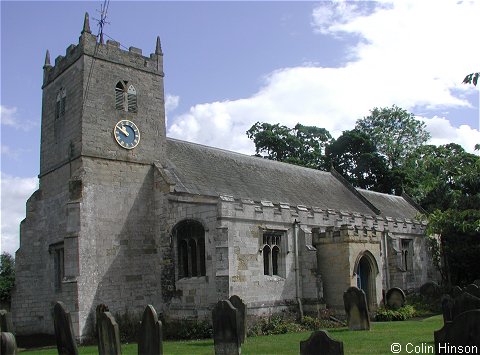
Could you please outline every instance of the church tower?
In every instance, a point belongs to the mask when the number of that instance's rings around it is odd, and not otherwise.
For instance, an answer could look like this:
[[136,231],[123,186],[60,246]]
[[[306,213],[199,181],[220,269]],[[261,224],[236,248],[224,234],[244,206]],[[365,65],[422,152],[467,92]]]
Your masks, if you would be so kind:
[[[161,301],[157,293],[158,244],[155,217],[154,177],[156,167],[164,164],[166,157],[163,57],[159,37],[156,42],[155,51],[146,58],[138,48],[121,49],[119,42],[100,43],[90,29],[88,13],[86,14],[78,44],[67,47],[65,56],[58,56],[52,66],[48,50],[44,62],[39,188],[27,201],[27,215],[21,225],[20,247],[16,254],[17,266],[17,283],[12,303],[12,311],[18,334],[51,333],[53,322],[51,315],[52,302],[62,300],[71,312],[75,332],[81,339],[92,331],[94,308],[96,304],[105,303],[114,311]],[[150,270],[148,277],[143,274],[146,269]]]

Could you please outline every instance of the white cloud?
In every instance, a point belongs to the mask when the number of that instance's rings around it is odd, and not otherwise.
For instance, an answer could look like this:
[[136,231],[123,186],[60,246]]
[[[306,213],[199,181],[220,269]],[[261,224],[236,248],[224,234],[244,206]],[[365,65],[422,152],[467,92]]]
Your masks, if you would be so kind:
[[475,144],[480,143],[480,132],[478,129],[474,129],[467,125],[462,125],[459,127],[453,127],[447,119],[442,117],[435,116],[431,118],[427,118],[417,117],[425,122],[427,130],[431,133],[431,138],[428,144],[442,145],[450,143],[455,143],[460,144],[467,152],[479,154],[474,149]]
[[168,113],[176,109],[178,106],[180,98],[179,96],[171,95],[172,94],[167,94],[165,100],[165,109],[167,113]]
[[[353,34],[363,39],[351,49],[352,60],[343,67],[333,68],[310,66],[281,69],[267,75],[263,87],[250,97],[237,100],[200,104],[193,107],[188,112],[173,118],[169,136],[247,153],[253,153],[253,144],[246,138],[245,131],[256,121],[286,124],[291,127],[299,123],[327,128],[334,136],[340,135],[341,131],[353,128],[356,120],[369,114],[369,110],[375,107],[386,107],[395,104],[408,110],[418,107],[432,108],[461,107],[472,107],[466,99],[465,92],[479,88],[460,84],[466,73],[477,71],[480,47],[470,45],[477,42],[477,15],[480,11],[480,2],[458,3],[453,2],[403,1],[383,4],[375,8],[369,2],[341,3],[322,3],[313,13],[313,19],[319,32],[331,34]],[[469,152],[472,140],[477,139],[478,131],[468,126],[456,128],[449,123],[447,139],[460,142]],[[428,128],[434,130],[439,118],[432,118]],[[440,135],[431,133],[440,143]]]
[[23,178],[11,176],[0,172],[0,193],[1,209],[0,213],[1,227],[1,246],[0,248],[2,252],[8,252],[13,255],[19,246],[19,227],[20,223],[25,217],[25,212],[26,202],[30,195],[38,188],[38,180],[36,177],[28,178]]
[[3,105],[0,105],[0,119],[1,125],[23,130],[27,131],[36,126],[35,122],[28,120],[23,120],[20,118],[18,116],[16,107],[7,107]]

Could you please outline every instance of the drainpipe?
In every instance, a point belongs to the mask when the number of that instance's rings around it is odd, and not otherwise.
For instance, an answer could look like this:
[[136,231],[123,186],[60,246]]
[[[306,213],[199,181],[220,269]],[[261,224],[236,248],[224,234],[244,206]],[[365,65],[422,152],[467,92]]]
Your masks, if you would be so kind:
[[388,232],[385,231],[384,234],[384,256],[385,264],[386,284],[386,289],[389,290],[390,288],[390,283],[389,266],[388,253],[388,249],[387,240]]
[[300,285],[300,276],[299,257],[298,238],[298,234],[299,222],[295,219],[293,224],[294,232],[294,259],[295,265],[294,269],[295,273],[295,279],[296,297],[299,309],[300,321],[302,321],[304,316],[303,312],[303,308],[301,299],[302,297]]

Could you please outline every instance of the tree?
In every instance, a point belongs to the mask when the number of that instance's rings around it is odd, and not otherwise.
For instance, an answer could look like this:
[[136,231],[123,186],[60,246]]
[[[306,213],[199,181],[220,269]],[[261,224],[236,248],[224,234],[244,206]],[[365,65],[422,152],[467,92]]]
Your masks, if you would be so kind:
[[480,72],[475,72],[477,73],[472,73],[467,75],[464,79],[462,83],[467,84],[472,84],[475,86],[477,85],[479,77],[480,77]]
[[298,123],[293,129],[279,124],[273,124],[257,122],[246,132],[247,136],[254,141],[256,149],[256,155],[269,159],[285,162],[317,169],[325,169],[325,147],[331,139],[331,135],[326,129],[313,126],[305,126]]
[[11,292],[13,288],[15,281],[15,261],[13,257],[8,253],[5,252],[0,255],[0,302],[10,303],[11,297]]
[[428,216],[428,228],[427,233],[431,235],[435,234],[439,236],[440,240],[439,244],[432,243],[433,255],[442,277],[445,284],[450,287],[453,285],[465,285],[471,283],[475,280],[480,278],[480,265],[477,258],[480,254],[480,210],[476,209],[471,209],[460,211],[453,209],[449,209],[445,211],[436,210]]
[[460,210],[477,209],[480,204],[480,158],[473,154],[468,153],[458,144],[451,143],[443,146],[426,145],[419,148],[409,155],[403,167],[406,177],[404,183],[405,191],[419,203],[426,211],[431,212],[437,209],[443,211],[450,209]]
[[426,145],[419,148],[407,158],[404,168],[406,175],[405,184],[406,192],[415,199],[428,213],[428,234],[439,236],[439,245],[432,239],[431,245],[435,262],[446,285],[464,284],[469,283],[480,277],[480,268],[478,264],[478,256],[480,252],[480,157],[466,152],[459,144],[450,143],[442,146]]
[[430,138],[430,134],[426,131],[425,124],[419,120],[415,119],[414,115],[399,107],[394,105],[390,108],[374,108],[369,116],[357,120],[355,128],[369,136],[376,147],[379,153],[385,156],[391,169],[395,169],[401,166],[404,162],[407,155],[423,144]]
[[354,129],[349,131],[344,131],[342,135],[331,143],[327,148],[327,161],[348,181],[356,187],[382,192],[390,193],[395,190],[394,181],[392,174],[388,167],[387,161],[377,151],[375,146],[367,135],[363,132]]

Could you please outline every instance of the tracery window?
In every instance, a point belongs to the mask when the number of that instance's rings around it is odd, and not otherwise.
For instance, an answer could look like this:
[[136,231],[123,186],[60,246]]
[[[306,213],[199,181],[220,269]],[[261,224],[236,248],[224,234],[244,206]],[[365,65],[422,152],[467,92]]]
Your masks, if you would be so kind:
[[65,113],[66,96],[66,92],[65,88],[61,88],[58,92],[57,94],[56,101],[55,114],[55,118],[58,119],[64,117]]
[[205,259],[205,231],[202,225],[196,221],[189,220],[178,223],[174,230],[174,234],[176,235],[177,243],[178,269],[178,278],[183,278],[205,276],[206,274]]
[[128,81],[119,81],[115,88],[115,106],[117,110],[125,111],[130,112],[137,112],[137,93],[135,88],[132,84],[128,85]]
[[281,248],[281,234],[277,233],[265,233],[263,236],[263,246],[262,250],[263,258],[264,271],[264,275],[280,275],[280,262],[281,254],[280,256]]

